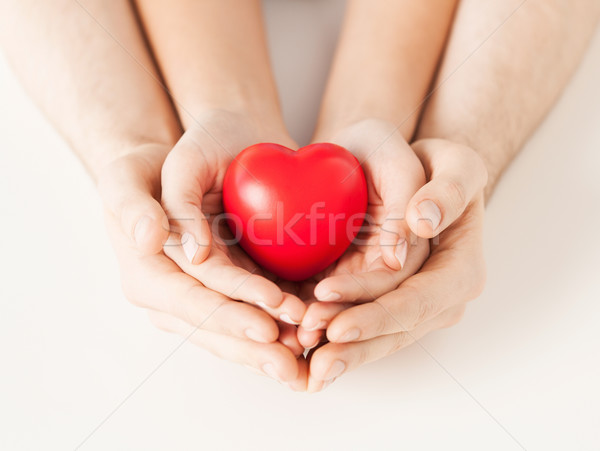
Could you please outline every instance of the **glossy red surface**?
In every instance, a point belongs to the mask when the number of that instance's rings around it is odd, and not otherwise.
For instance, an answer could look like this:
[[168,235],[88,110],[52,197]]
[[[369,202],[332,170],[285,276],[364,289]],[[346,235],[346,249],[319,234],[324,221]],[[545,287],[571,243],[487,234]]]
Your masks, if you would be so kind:
[[238,155],[227,170],[223,187],[223,200],[229,226],[244,250],[261,266],[285,279],[295,281],[306,279],[323,270],[341,256],[358,232],[363,220],[367,205],[367,187],[364,174],[357,159],[343,147],[328,143],[313,144],[295,151],[276,144],[262,143],[247,148]]

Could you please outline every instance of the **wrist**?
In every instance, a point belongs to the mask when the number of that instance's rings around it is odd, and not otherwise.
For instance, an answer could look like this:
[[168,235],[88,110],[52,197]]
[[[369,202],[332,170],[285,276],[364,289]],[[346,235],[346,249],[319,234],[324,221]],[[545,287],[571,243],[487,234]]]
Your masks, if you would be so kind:
[[82,161],[93,180],[97,181],[102,173],[110,166],[116,162],[128,159],[134,160],[142,162],[144,158],[151,156],[153,159],[160,158],[164,159],[175,144],[175,140],[167,140],[163,141],[140,138],[133,138],[113,142],[108,141],[103,145],[96,146],[93,151],[86,154],[79,153]]
[[[189,122],[186,132],[203,131],[220,130],[220,135],[240,136],[240,134],[254,140],[247,145],[263,142],[274,142],[289,147],[295,147],[296,145],[289,135],[279,110],[269,110],[265,109],[259,110],[248,104],[231,104],[220,106],[209,105],[205,104],[195,110],[194,117]],[[230,149],[234,154],[244,149]]]
[[93,179],[97,179],[99,173],[107,166],[113,162],[134,153],[138,153],[139,149],[148,147],[164,149],[167,153],[181,136],[181,128],[178,120],[174,112],[160,109],[145,111],[138,109],[133,109],[133,117],[124,112],[120,117],[113,112],[111,120],[101,120],[70,125],[65,136],[71,147],[81,160]]
[[354,111],[347,110],[336,113],[331,112],[324,108],[321,113],[314,134],[313,141],[322,141],[342,130],[352,127],[362,123],[370,123],[382,125],[401,134],[406,141],[410,141],[415,129],[415,125],[416,121],[409,117],[405,120],[400,120],[384,108],[372,106],[368,106]]
[[246,80],[221,80],[217,82],[208,82],[203,86],[210,86],[210,89],[195,88],[193,91],[181,93],[181,103],[175,99],[175,103],[178,110],[181,123],[186,130],[198,122],[200,118],[205,117],[213,112],[225,112],[246,117],[258,124],[267,124],[271,127],[276,126],[281,129],[285,128],[277,94],[274,87],[267,83],[264,87],[260,80],[253,82]]
[[333,140],[341,134],[348,135],[348,131],[352,130],[356,133],[369,133],[369,131],[377,131],[377,134],[384,133],[386,137],[392,134],[399,133],[405,141],[409,142],[395,122],[377,115],[360,115],[352,116],[348,116],[332,118],[328,121],[319,121],[315,129],[312,142],[324,142]]

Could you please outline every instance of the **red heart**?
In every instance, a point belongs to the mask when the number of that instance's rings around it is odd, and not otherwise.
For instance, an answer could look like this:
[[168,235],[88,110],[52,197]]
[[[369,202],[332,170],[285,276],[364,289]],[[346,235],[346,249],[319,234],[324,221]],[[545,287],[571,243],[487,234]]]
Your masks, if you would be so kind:
[[356,236],[363,221],[367,205],[367,187],[364,174],[357,159],[343,147],[328,143],[311,144],[296,151],[276,144],[262,143],[248,147],[236,157],[227,170],[223,185],[223,201],[228,224],[242,248],[262,267],[285,279],[295,281],[303,280],[323,270],[341,256]]

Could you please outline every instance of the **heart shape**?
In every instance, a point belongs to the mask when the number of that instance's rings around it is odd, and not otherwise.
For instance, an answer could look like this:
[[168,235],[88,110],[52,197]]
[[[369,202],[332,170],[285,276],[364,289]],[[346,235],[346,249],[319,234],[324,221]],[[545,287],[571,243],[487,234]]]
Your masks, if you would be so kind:
[[228,224],[236,239],[244,250],[262,267],[287,280],[298,281],[309,278],[327,267],[341,256],[358,233],[363,222],[367,204],[367,186],[365,177],[359,162],[350,152],[338,145],[327,143],[312,144],[295,151],[280,145],[269,143],[261,143],[246,148],[231,163],[226,173],[223,184],[223,202]]

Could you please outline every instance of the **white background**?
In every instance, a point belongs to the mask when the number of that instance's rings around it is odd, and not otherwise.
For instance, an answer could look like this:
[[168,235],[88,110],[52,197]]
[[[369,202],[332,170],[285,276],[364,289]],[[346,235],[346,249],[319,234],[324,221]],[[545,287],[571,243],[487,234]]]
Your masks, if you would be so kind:
[[[116,263],[104,231],[99,200],[94,187],[76,158],[26,97],[5,64],[0,60],[0,449],[73,449],[107,418],[81,449],[95,450],[120,449],[397,449],[520,450],[512,435],[528,450],[600,450],[600,283],[600,175],[600,38],[597,34],[585,60],[560,101],[504,177],[488,208],[485,242],[490,277],[484,294],[471,304],[462,323],[451,329],[437,332],[393,356],[347,374],[320,395],[299,394],[233,364],[219,360],[188,343],[174,352],[182,338],[154,330],[143,312],[128,304],[121,293]],[[307,141],[339,26],[340,1],[268,2],[267,12],[272,49],[287,119],[295,138]]]

